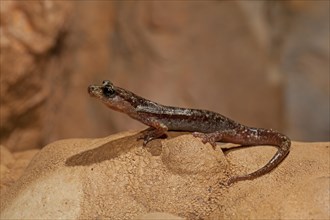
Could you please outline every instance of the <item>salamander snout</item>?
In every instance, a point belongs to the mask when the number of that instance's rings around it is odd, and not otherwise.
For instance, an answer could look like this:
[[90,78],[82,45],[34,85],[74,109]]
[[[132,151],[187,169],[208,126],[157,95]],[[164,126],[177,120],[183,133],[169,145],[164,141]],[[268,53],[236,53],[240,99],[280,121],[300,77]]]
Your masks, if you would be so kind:
[[90,85],[87,90],[88,90],[88,93],[92,96],[97,96],[97,92],[98,94],[100,90],[99,86]]

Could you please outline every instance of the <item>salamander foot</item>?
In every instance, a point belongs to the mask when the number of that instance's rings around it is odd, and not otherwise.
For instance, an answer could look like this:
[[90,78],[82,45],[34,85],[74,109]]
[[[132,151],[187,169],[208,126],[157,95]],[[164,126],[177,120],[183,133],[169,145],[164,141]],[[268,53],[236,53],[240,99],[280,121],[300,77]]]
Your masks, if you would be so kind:
[[213,134],[215,133],[206,133],[208,134],[197,132],[193,132],[192,135],[197,138],[200,138],[203,144],[210,143],[215,150],[216,144],[216,137],[217,139],[216,135]]
[[149,128],[141,132],[141,135],[136,139],[139,140],[143,139],[143,146],[145,146],[151,141],[155,139],[159,138],[164,135],[165,135],[164,131],[162,130],[158,130],[154,128],[150,127],[152,128]]

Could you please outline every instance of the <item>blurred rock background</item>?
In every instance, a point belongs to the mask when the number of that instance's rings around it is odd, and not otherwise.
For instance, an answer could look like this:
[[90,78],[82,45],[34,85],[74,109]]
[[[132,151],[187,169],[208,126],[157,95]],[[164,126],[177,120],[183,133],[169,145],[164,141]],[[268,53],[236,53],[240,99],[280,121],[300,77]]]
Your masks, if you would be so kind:
[[294,140],[313,141],[329,141],[330,124],[329,113],[329,1],[290,0],[286,1],[142,1],[41,1],[0,1],[0,53],[1,81],[0,96],[1,100],[0,117],[1,121],[0,142],[12,151],[40,148],[53,141],[65,138],[101,137],[118,131],[145,128],[141,124],[119,113],[110,110],[87,94],[87,85],[98,84],[107,79],[142,96],[163,104],[213,110],[249,126],[274,128],[288,135]]

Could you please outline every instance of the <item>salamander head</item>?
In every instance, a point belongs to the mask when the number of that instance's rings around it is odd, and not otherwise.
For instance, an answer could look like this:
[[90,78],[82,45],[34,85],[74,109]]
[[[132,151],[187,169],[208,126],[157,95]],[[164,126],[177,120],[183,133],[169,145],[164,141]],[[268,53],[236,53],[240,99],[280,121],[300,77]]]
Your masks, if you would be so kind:
[[102,85],[90,85],[88,88],[88,92],[91,96],[96,98],[100,100],[111,109],[129,114],[134,111],[134,102],[132,102],[132,97],[136,96],[132,93],[121,88],[114,86],[110,81],[106,80],[104,81],[103,81]]
[[103,83],[101,86],[97,85],[90,85],[88,88],[88,92],[91,96],[102,100],[104,98],[113,98],[116,94],[116,92],[113,85],[110,81],[106,80],[107,81],[103,81]]

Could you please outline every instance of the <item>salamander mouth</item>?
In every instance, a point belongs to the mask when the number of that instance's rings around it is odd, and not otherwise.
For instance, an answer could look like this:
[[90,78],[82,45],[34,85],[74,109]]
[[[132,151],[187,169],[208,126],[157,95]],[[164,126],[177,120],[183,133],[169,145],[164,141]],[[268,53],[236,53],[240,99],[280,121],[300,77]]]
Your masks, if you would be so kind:
[[101,89],[100,86],[90,85],[88,88],[88,92],[90,96],[95,97],[100,97],[101,93]]

